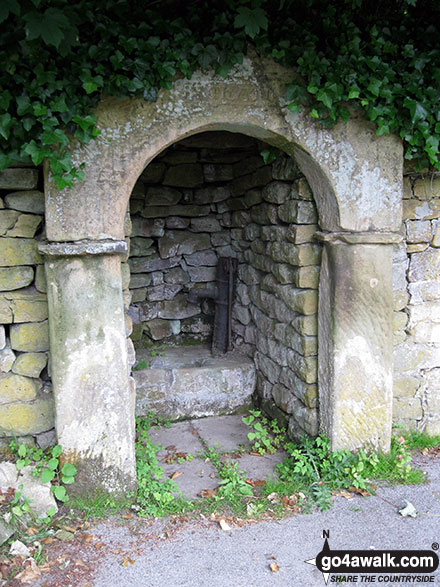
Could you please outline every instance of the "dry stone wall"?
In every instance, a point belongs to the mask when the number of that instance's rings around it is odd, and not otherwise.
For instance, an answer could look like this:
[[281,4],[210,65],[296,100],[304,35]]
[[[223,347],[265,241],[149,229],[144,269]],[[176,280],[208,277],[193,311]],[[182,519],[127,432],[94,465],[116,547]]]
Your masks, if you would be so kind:
[[395,308],[394,400],[393,412],[395,422],[401,422],[407,427],[418,427],[432,434],[440,434],[440,174],[422,174],[417,172],[414,167],[406,165],[404,181],[403,220],[402,233],[405,239],[395,253],[395,270],[394,274]]
[[0,437],[35,436],[42,446],[53,437],[54,418],[53,401],[47,365],[49,348],[48,311],[43,260],[37,252],[37,240],[44,235],[44,195],[41,190],[42,184],[40,170],[32,168],[10,168],[0,173]]

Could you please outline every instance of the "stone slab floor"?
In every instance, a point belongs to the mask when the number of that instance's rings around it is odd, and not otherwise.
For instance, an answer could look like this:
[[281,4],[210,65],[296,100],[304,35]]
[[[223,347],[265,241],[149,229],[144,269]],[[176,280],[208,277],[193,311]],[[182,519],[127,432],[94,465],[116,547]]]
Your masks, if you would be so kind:
[[[239,469],[245,472],[247,477],[253,480],[264,480],[268,477],[274,475],[275,466],[284,459],[285,452],[281,450],[274,454],[266,454],[262,456],[251,453],[251,447],[246,435],[252,430],[242,422],[242,415],[212,417],[173,423],[167,428],[163,426],[154,426],[149,432],[150,437],[154,443],[164,447],[158,453],[158,461],[164,470],[164,478],[173,477],[183,495],[191,500],[204,490],[214,490],[219,484],[218,474],[209,459],[204,456],[208,447],[212,448],[221,455],[222,461],[238,462]],[[193,460],[185,460],[181,463],[183,455],[192,455]],[[178,453],[183,453],[180,459]]]

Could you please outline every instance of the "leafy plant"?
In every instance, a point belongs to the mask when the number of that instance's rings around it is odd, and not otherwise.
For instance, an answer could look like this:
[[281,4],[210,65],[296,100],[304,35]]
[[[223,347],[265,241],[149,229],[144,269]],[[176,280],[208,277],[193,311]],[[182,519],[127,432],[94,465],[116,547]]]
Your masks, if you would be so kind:
[[221,478],[219,483],[220,487],[218,493],[219,497],[244,496],[252,496],[253,492],[252,487],[246,482],[245,473],[238,468],[238,463],[233,463],[227,462],[221,469],[219,474]]
[[248,439],[252,444],[253,450],[263,455],[267,452],[270,453],[275,453],[277,450],[286,439],[285,433],[279,427],[275,419],[269,423],[268,419],[258,410],[251,410],[248,416],[242,418],[242,421],[247,425],[253,428],[253,431],[247,434]]

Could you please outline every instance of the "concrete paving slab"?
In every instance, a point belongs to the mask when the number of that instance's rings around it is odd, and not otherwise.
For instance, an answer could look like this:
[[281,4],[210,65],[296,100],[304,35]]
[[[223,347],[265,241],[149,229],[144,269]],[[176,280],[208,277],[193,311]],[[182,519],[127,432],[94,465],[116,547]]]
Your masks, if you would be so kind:
[[205,449],[190,421],[184,421],[171,424],[168,428],[161,426],[153,426],[149,432],[149,436],[154,443],[162,445],[164,448],[158,452],[158,456],[163,456],[171,452],[183,452],[188,453],[194,456],[204,453]]
[[238,462],[239,469],[245,472],[250,479],[254,480],[261,480],[265,481],[267,477],[275,477],[275,469],[276,465],[282,462],[287,454],[285,451],[280,450],[274,454],[266,454],[261,456],[245,453],[241,454],[240,459],[231,459],[231,463]]
[[242,415],[233,415],[231,416],[224,416],[200,419],[192,421],[192,425],[197,431],[202,439],[206,442],[209,447],[215,447],[218,443],[220,451],[232,451],[238,449],[239,445],[249,449],[251,445],[247,438],[247,434],[252,430],[242,422]]
[[164,479],[170,478],[174,475],[174,480],[183,496],[189,499],[195,499],[200,492],[205,489],[213,490],[218,486],[219,480],[217,476],[217,472],[210,462],[200,458],[195,458],[191,461],[186,461],[182,463],[166,464],[159,462],[164,471]]

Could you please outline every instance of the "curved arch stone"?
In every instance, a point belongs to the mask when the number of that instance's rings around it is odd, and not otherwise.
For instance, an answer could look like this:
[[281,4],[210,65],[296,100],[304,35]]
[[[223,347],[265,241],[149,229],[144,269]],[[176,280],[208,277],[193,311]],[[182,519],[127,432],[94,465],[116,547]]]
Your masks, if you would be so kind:
[[[106,252],[98,243],[124,240],[124,218],[133,185],[150,161],[174,142],[203,131],[224,130],[256,137],[294,157],[309,181],[317,204],[322,232],[334,234],[326,240],[320,288],[319,368],[321,395],[321,429],[329,435],[334,446],[352,448],[367,445],[388,449],[391,429],[392,304],[391,273],[392,237],[379,235],[398,231],[401,222],[402,150],[399,140],[392,136],[377,137],[372,126],[356,117],[327,130],[303,113],[296,116],[285,107],[283,98],[290,73],[268,61],[247,59],[225,79],[197,72],[190,80],[178,79],[171,91],[160,91],[157,103],[106,97],[96,110],[101,136],[87,145],[72,144],[72,156],[75,163],[85,162],[86,179],[59,193],[46,175],[46,233],[50,246],[40,248],[46,258],[51,344],[51,362],[57,410],[57,433],[67,458],[79,464],[83,485],[121,493],[135,486],[134,433],[134,391],[130,382],[125,338],[118,245]],[[372,357],[377,362],[374,379],[370,379]],[[356,238],[358,232],[372,234],[374,243],[367,237]],[[85,241],[87,246],[61,245]]]

